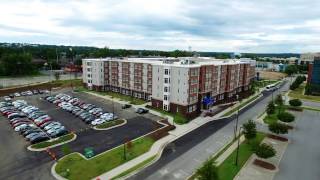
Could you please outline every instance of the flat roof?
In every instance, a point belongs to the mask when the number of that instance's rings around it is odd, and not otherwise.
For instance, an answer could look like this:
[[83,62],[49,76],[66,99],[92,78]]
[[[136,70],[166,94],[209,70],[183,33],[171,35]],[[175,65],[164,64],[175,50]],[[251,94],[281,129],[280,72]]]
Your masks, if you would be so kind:
[[199,67],[205,65],[225,65],[246,64],[250,64],[255,63],[255,60],[252,60],[248,58],[236,59],[217,59],[210,57],[177,57],[179,58],[171,57],[155,57],[151,58],[94,58],[84,59],[82,60],[89,61],[115,61],[139,63],[144,63],[151,64],[168,66],[183,67]]

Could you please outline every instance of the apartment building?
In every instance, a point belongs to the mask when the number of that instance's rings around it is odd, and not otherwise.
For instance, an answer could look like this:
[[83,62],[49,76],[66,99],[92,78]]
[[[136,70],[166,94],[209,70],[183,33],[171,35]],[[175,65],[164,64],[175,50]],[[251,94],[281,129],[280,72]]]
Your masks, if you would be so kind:
[[314,61],[315,57],[319,57],[320,55],[319,51],[318,53],[304,53],[300,55],[300,63],[303,64],[310,64]]
[[112,91],[152,101],[152,106],[157,108],[172,112],[179,112],[189,117],[193,117],[199,113],[201,109],[209,107],[217,103],[233,97],[238,93],[248,90],[251,82],[255,75],[255,60],[243,59],[238,60],[234,59],[222,60],[210,58],[189,57],[187,58],[134,58],[114,59],[110,58],[102,59],[83,59],[83,82],[88,88],[100,91]]

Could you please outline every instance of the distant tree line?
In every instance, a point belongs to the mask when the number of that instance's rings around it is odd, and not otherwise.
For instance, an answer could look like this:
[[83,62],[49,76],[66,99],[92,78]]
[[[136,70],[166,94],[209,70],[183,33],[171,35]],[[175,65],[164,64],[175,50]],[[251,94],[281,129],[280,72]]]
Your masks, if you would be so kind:
[[1,56],[0,61],[0,76],[13,76],[26,75],[30,75],[37,74],[38,72],[37,68],[32,62],[32,58],[31,54],[27,53],[21,54],[23,53],[18,54],[16,53],[12,53],[10,54],[5,54]]

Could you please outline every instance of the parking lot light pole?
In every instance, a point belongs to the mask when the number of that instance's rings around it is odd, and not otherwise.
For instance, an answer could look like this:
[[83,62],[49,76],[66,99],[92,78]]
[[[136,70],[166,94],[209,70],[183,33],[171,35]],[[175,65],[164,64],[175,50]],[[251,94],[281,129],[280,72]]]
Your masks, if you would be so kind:
[[235,163],[236,167],[238,164],[239,150],[240,143],[240,139],[241,131],[242,127],[240,127],[239,132],[237,144],[236,156]]
[[[239,104],[237,108],[237,113],[236,122],[234,135],[234,139],[236,139],[236,136],[238,128],[238,124],[239,114],[240,102],[239,100]],[[238,93],[236,96],[237,102],[239,98],[239,97]]]
[[112,116],[112,120],[114,120],[114,100],[113,99],[114,97],[112,95],[112,111],[113,115]]

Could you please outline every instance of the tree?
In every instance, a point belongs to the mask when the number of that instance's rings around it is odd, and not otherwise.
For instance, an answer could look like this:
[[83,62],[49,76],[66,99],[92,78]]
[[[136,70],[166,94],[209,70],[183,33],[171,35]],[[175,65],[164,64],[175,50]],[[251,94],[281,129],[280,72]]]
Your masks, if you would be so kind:
[[251,140],[255,138],[257,133],[256,126],[255,122],[253,120],[249,120],[249,121],[243,124],[243,132],[246,139],[250,141]]
[[59,72],[55,72],[54,74],[55,78],[56,81],[60,80],[60,73]]
[[286,74],[290,75],[294,74],[298,72],[298,69],[296,65],[290,65],[286,67],[285,72]]
[[258,146],[255,150],[255,153],[258,157],[263,158],[265,159],[270,158],[276,155],[276,152],[274,148],[272,148],[274,147],[265,143],[262,143],[262,144]]
[[294,121],[295,117],[291,114],[287,112],[281,112],[283,113],[279,113],[277,116],[280,121],[285,122],[290,122]]
[[275,106],[273,102],[271,100],[267,106],[267,111],[266,109],[267,114],[271,114],[275,113]]
[[292,106],[296,106],[297,107],[302,105],[302,103],[300,99],[293,99],[289,101],[289,104]]
[[287,134],[288,132],[288,126],[284,124],[278,123],[273,123],[269,125],[269,130],[274,133],[277,134]]
[[202,180],[218,180],[218,171],[216,166],[215,165],[213,160],[211,159],[205,162],[201,168],[197,169],[196,173],[197,177],[197,179]]
[[275,103],[280,106],[282,106],[283,105],[283,101],[282,96],[281,94],[278,94],[276,98]]

